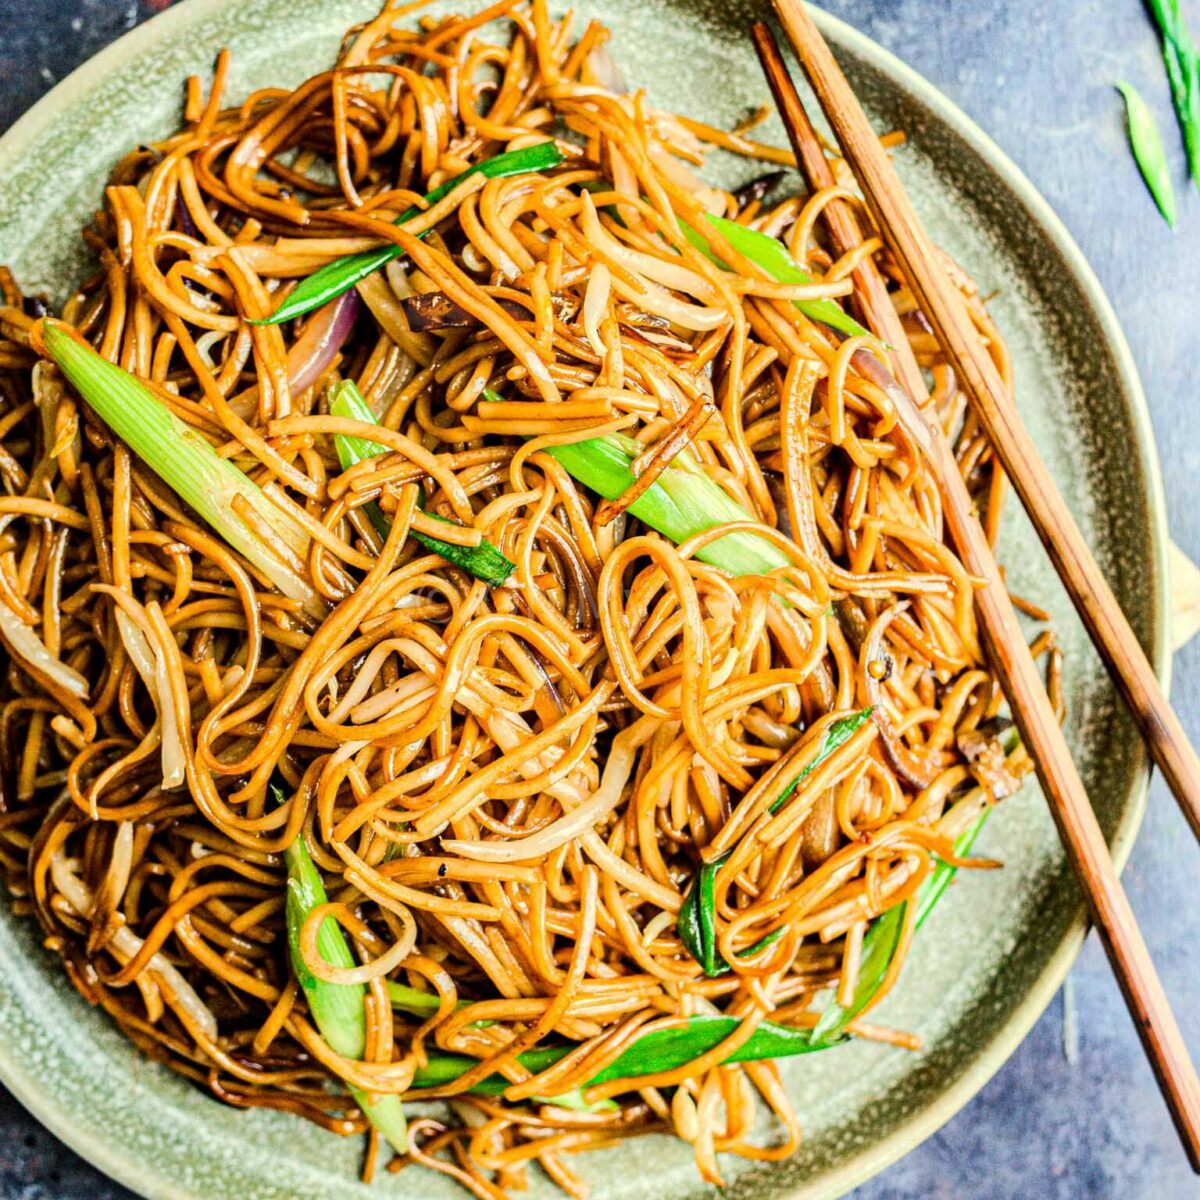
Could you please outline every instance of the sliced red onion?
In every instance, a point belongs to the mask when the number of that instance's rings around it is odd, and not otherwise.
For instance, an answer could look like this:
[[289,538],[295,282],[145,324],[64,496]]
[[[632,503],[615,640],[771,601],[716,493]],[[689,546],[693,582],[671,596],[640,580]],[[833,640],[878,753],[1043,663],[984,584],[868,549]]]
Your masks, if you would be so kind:
[[188,208],[186,201],[180,196],[177,202],[177,212],[180,228],[184,234],[198,241],[202,240],[199,232]]
[[287,369],[289,384],[293,394],[301,393],[313,385],[326,370],[348,337],[361,309],[361,299],[356,289],[351,289],[317,310],[306,324],[302,333],[287,355]]

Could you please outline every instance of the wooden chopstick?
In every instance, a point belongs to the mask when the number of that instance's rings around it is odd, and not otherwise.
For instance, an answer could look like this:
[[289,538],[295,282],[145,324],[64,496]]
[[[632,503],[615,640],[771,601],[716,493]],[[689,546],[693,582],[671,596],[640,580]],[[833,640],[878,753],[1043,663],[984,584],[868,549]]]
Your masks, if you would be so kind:
[[[976,416],[1039,535],[1079,615],[1135,721],[1153,759],[1174,794],[1195,835],[1200,839],[1200,760],[1162,690],[1144,652],[1010,400],[996,367],[982,346],[955,290],[951,285],[889,161],[873,135],[857,101],[854,114],[828,103],[818,88],[818,96],[885,240],[900,259],[907,281],[946,352]],[[854,95],[839,70],[835,79],[820,67],[817,56],[838,70],[822,39],[823,54],[796,49],[811,80],[818,78],[839,97]],[[800,24],[801,4],[776,2],[776,7],[794,44]],[[817,39],[821,37],[810,19],[803,21]]]
[[[803,105],[787,70],[771,29],[761,21],[752,26],[751,36],[801,171],[810,189],[815,192],[837,184],[819,137]],[[853,270],[854,296],[864,323],[889,347],[895,374],[908,396],[920,406],[928,397],[927,385],[884,280],[872,256],[867,257]],[[827,203],[822,213],[839,256],[859,247],[864,237],[853,205],[840,198]]]
[[[1200,1173],[1200,1083],[1026,641],[948,442],[936,422],[927,420],[917,405],[921,389],[895,398],[905,426],[926,453],[940,490],[949,532],[968,571],[986,581],[974,596],[985,646],[1046,794],[1070,860],[1085,891],[1094,920],[1193,1169]],[[1001,440],[1016,421],[993,366],[973,361],[983,355],[961,307],[863,110],[801,0],[774,0],[779,17],[883,234],[969,392],[987,392],[984,403],[1001,414],[989,423],[977,412],[1009,475],[1030,473],[1026,462],[1013,467],[1001,451]],[[770,31],[756,26],[755,41],[803,170],[813,169],[813,186],[829,179],[828,168],[817,165],[811,123],[794,119],[802,108]],[[897,350],[897,374],[912,387],[903,353],[908,344],[890,303],[877,291],[860,293],[865,319],[879,323],[875,331]],[[829,221],[834,237],[854,239],[853,212],[846,206]],[[1164,725],[1153,724],[1147,741],[1158,740]],[[1117,604],[1105,587],[1110,604],[1123,625]],[[1054,491],[1047,477],[1041,490]],[[1030,447],[1028,463],[1038,463]],[[1022,429],[1020,444],[1030,441]]]

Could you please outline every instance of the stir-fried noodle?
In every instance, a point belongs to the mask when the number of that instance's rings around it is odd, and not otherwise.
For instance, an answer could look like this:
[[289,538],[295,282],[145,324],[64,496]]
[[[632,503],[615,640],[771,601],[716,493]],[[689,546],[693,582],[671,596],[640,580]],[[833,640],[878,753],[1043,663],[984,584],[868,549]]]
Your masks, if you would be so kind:
[[[720,1180],[719,1151],[769,1161],[792,1153],[802,1132],[773,1057],[751,1040],[779,1027],[818,1046],[849,1035],[916,1044],[869,1019],[899,975],[934,872],[962,862],[966,835],[1027,770],[976,635],[971,580],[946,542],[935,482],[896,417],[886,346],[818,316],[854,308],[851,271],[867,255],[881,268],[990,534],[995,535],[1004,482],[923,317],[878,238],[834,262],[820,214],[848,185],[807,197],[773,175],[731,194],[700,182],[710,147],[785,165],[791,153],[662,112],[620,79],[599,23],[550,19],[543,4],[503,0],[469,18],[424,18],[394,5],[345,36],[337,65],[292,90],[266,87],[231,105],[223,53],[208,91],[191,79],[180,132],[122,157],[85,236],[100,269],[68,296],[55,327],[6,274],[0,323],[0,631],[11,658],[3,681],[0,864],[18,908],[35,915],[74,983],[142,1048],[231,1104],[286,1109],[343,1134],[364,1130],[379,1098],[453,1099],[442,1117],[413,1120],[395,1167],[419,1161],[488,1198],[519,1188],[534,1161],[572,1196],[586,1190],[568,1154],[663,1130],[691,1142],[703,1177]],[[144,461],[42,352],[69,326],[252,483],[224,506],[263,549],[255,558],[182,500],[162,463]],[[400,251],[342,295],[294,319],[263,324],[302,278],[381,244]],[[556,165],[507,175],[470,174],[427,208],[424,195],[476,164],[554,139]],[[780,239],[808,282],[780,281],[707,213]],[[352,998],[359,1040],[332,1037],[318,1011],[320,990]],[[429,546],[495,549],[505,580],[488,582]],[[1005,377],[1007,354],[969,278],[955,275]],[[293,909],[286,879],[314,865],[325,890]],[[607,495],[586,469],[607,454],[632,483]],[[701,1026],[712,1035],[681,1055],[650,1034]],[[378,428],[333,403],[354,382]],[[760,1104],[783,1130],[765,1144],[751,1133]],[[682,535],[655,520],[653,504],[681,509]]]

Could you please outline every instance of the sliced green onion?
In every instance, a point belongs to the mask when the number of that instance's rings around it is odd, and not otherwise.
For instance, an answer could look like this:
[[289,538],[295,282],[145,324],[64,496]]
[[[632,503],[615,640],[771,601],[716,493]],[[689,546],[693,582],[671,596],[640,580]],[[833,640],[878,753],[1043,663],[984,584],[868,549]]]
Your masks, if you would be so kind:
[[[333,299],[402,254],[401,248],[393,244],[386,244],[375,249],[339,258],[325,265],[299,283],[272,315],[256,323],[273,324],[292,319]],[[562,162],[562,154],[553,142],[545,142],[502,154],[474,165],[458,176],[445,182],[425,196],[425,206],[412,206],[395,219],[394,225],[402,225],[441,200],[466,179],[476,174],[482,174],[490,179],[534,172],[554,167]]]
[[833,722],[824,731],[819,748],[813,758],[795,778],[770,805],[768,810],[773,816],[780,809],[802,781],[837,749],[841,747],[870,717],[874,710],[872,705],[850,716]]
[[[775,280],[782,283],[807,284],[814,282],[811,275],[796,263],[782,243],[773,237],[730,220],[706,213],[706,219],[736,252],[763,269]],[[794,300],[795,307],[807,316],[849,336],[869,336],[869,332],[831,299]],[[685,222],[680,222],[681,231],[690,243],[723,269],[732,269],[713,247],[704,235]]]
[[390,1001],[392,1006],[419,1017],[426,1018],[435,1014],[440,1007],[440,999],[436,994],[424,991],[389,980],[386,985]]
[[[410,535],[428,549],[491,586],[498,587],[506,584],[516,565],[485,539],[477,547],[468,547],[439,539],[412,529]],[[352,380],[343,380],[334,391],[329,409],[334,415],[367,423],[378,423],[375,415]],[[335,447],[343,470],[359,462],[387,452],[387,446],[354,436],[337,434],[335,438]],[[372,503],[369,507],[369,515],[377,530],[386,537],[389,522],[378,506]],[[455,523],[437,514],[427,514],[448,524]]]
[[[778,283],[810,284],[814,282],[812,276],[795,262],[777,239],[733,221],[705,213],[706,219],[739,254],[764,269]],[[864,336],[870,333],[831,299],[793,301],[799,310],[811,319],[821,322],[849,336]],[[723,270],[735,269],[715,251],[707,238],[687,221],[679,220],[679,226],[687,241]],[[610,183],[599,180],[586,180],[578,184],[582,189],[594,193],[614,190]],[[626,226],[615,205],[607,205],[606,210],[619,225]]]
[[1166,154],[1152,111],[1140,93],[1129,83],[1118,81],[1115,85],[1122,95],[1126,104],[1129,141],[1142,176],[1161,214],[1172,228],[1176,222],[1176,201]]
[[[583,1085],[583,1090],[616,1079],[633,1079],[681,1068],[711,1050],[737,1030],[742,1018],[715,1014],[704,1014],[691,1017],[677,1027],[656,1030],[639,1038],[605,1068]],[[780,1058],[809,1053],[826,1047],[812,1044],[808,1031],[762,1021],[748,1040],[725,1060],[729,1063]],[[468,1056],[448,1053],[431,1053],[426,1066],[416,1071],[413,1087],[439,1087],[451,1084],[478,1061]],[[533,1074],[545,1070],[576,1047],[569,1044],[544,1047],[518,1055],[518,1062]],[[472,1094],[501,1095],[512,1082],[494,1074],[468,1089]]]
[[[858,974],[851,1003],[843,1008],[833,997],[810,1034],[814,1049],[825,1048],[845,1041],[845,1029],[876,995],[896,951],[903,926],[906,902],[895,906],[875,920],[864,936]],[[957,871],[955,867],[939,859],[934,869],[918,890],[916,928],[920,927],[946,890]],[[986,810],[955,842],[955,855],[960,857],[969,852],[991,811]]]
[[240,497],[262,523],[294,553],[303,559],[309,547],[309,534],[230,461],[220,456],[208,441],[178,417],[137,377],[108,361],[57,321],[45,320],[41,336],[47,353],[90,407],[126,445],[262,575],[282,593],[311,607],[318,602],[312,589],[236,512],[234,501]]
[[714,883],[716,873],[722,863],[718,861],[701,863],[686,893],[676,920],[676,930],[684,947],[701,966],[706,976],[714,977],[728,972],[732,969],[717,949]]
[[[682,451],[643,494],[627,507],[630,513],[677,544],[722,524],[754,519],[696,465],[688,454]],[[616,501],[636,482],[630,464],[645,448],[638,443],[616,434],[547,447],[547,452],[560,462],[571,476],[606,499]],[[766,538],[738,530],[716,539],[697,552],[696,557],[736,575],[765,573],[791,562],[785,553]]]
[[[303,992],[317,1029],[333,1050],[347,1059],[362,1059],[366,1047],[365,984],[336,984],[317,978],[308,967],[300,948],[300,933],[311,911],[328,902],[327,894],[301,834],[284,853],[287,876],[286,916],[289,956],[294,974]],[[348,1090],[367,1118],[397,1152],[407,1151],[407,1125],[401,1098],[394,1094],[382,1094],[372,1101],[363,1089],[348,1083]],[[334,967],[351,968],[357,964],[338,923],[329,916],[320,923],[317,940],[319,955]],[[269,785],[276,804],[287,799],[276,782]]]
[[[814,1029],[797,1029],[765,1021],[726,1062],[756,1061],[801,1055],[828,1049],[847,1042],[846,1027],[878,991],[896,948],[905,910],[901,903],[876,920],[864,940],[863,955],[852,1004],[844,1008],[832,1000]],[[582,1090],[619,1078],[637,1078],[683,1067],[719,1044],[736,1030],[740,1017],[704,1014],[691,1017],[681,1026],[643,1035],[585,1085]],[[476,1064],[477,1060],[464,1055],[435,1052],[414,1078],[413,1087],[446,1086]],[[957,868],[941,861],[917,893],[919,927],[945,891]],[[543,1047],[518,1055],[518,1061],[533,1074],[544,1071],[576,1047],[570,1044]],[[501,1076],[491,1076],[468,1090],[476,1094],[500,1095],[512,1084]],[[967,854],[988,815],[986,811],[955,843],[956,855]]]
[[[684,946],[702,967],[707,976],[714,977],[726,974],[732,969],[717,948],[714,882],[717,871],[728,857],[727,853],[719,859],[702,863],[686,893],[676,923],[677,932]],[[770,805],[768,811],[773,814],[779,810],[801,782],[842,745],[868,720],[873,709],[867,708],[851,716],[832,722],[824,732],[820,743],[813,757]],[[777,940],[784,933],[782,928],[770,933],[753,945],[740,952],[739,957],[755,954]]]
[[1160,32],[1162,43],[1162,53],[1176,115],[1185,146],[1190,174],[1200,188],[1200,56],[1183,17],[1178,0],[1149,0],[1149,6]]
[[[426,1019],[436,1014],[440,1005],[439,996],[389,980],[386,985],[393,1007]],[[618,1107],[614,1101],[608,1100],[592,1103],[585,1101],[581,1088],[575,1088],[568,1092],[552,1096],[535,1095],[529,1098],[534,1103],[551,1104],[557,1107],[586,1112],[600,1112],[615,1111]],[[485,1027],[494,1023],[490,1021],[472,1022],[472,1027]],[[455,1006],[458,1010],[468,1005],[471,1001],[461,1001]]]

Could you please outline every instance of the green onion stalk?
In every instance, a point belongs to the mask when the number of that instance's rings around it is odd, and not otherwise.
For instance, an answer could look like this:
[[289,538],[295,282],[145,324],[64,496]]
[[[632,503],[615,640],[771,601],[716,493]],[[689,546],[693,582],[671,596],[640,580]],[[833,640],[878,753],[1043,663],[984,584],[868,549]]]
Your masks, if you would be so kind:
[[[323,882],[300,833],[284,854],[287,876],[286,918],[289,955],[293,973],[303,992],[317,1029],[332,1049],[346,1059],[362,1060],[366,1044],[365,985],[333,983],[316,977],[305,960],[300,945],[301,930],[312,911],[329,902]],[[371,1123],[398,1153],[407,1151],[407,1123],[400,1095],[383,1093],[372,1100],[363,1089],[348,1083],[350,1094]],[[337,968],[352,968],[357,964],[341,929],[333,917],[326,917],[319,926],[316,945],[321,958]],[[281,787],[274,781],[268,786],[277,805],[287,800]]]
[[[422,545],[468,573],[492,586],[504,586],[514,570],[516,565],[486,539],[473,548],[445,541],[412,529],[409,534]],[[370,424],[379,422],[355,384],[347,379],[336,386],[331,397],[330,410],[334,415]],[[343,471],[356,463],[387,452],[387,448],[379,443],[353,436],[338,434],[334,437],[336,451]],[[380,534],[386,538],[389,521],[376,504],[372,503],[367,507],[370,518]],[[427,514],[449,524],[454,523],[436,514]]]
[[[723,975],[732,969],[717,949],[715,894],[715,876],[729,855],[724,855],[719,859],[702,863],[687,891],[677,919],[676,927],[682,943],[710,977]],[[832,722],[825,731],[813,757],[767,808],[772,815],[778,812],[803,780],[821,765],[831,754],[848,740],[870,717],[872,709],[868,708],[848,717]],[[776,941],[784,932],[782,926],[739,953],[743,957],[753,955]]]
[[1141,94],[1129,83],[1118,81],[1115,86],[1124,98],[1127,114],[1128,138],[1141,174],[1162,216],[1172,228],[1176,222],[1176,202],[1170,169],[1164,146],[1151,110]]
[[[647,490],[628,506],[628,512],[678,545],[717,526],[733,522],[754,520],[751,515],[712,481],[686,451],[682,451]],[[607,500],[618,500],[636,481],[631,464],[646,448],[634,439],[618,434],[609,435],[546,447],[546,452],[556,459],[572,477]],[[697,558],[737,575],[765,573],[791,563],[787,555],[772,542],[751,532],[734,531],[710,542],[695,553]]]
[[[735,252],[762,269],[777,282],[800,285],[814,283],[813,277],[797,263],[778,239],[733,221],[706,213],[704,218]],[[848,336],[870,336],[870,332],[846,312],[832,299],[794,300],[795,307],[811,319],[822,323]],[[686,239],[718,266],[726,270],[735,269],[721,255],[707,237],[686,222],[680,221],[680,227]]]
[[222,457],[200,433],[176,416],[150,388],[134,375],[102,357],[67,326],[47,318],[41,328],[41,340],[46,352],[97,416],[147,465],[226,541],[249,561],[259,574],[289,598],[301,601],[312,611],[320,612],[320,603],[309,583],[294,571],[237,512],[242,505],[295,555],[303,559],[309,547],[309,533],[228,459]]
[[1162,43],[1162,54],[1178,124],[1183,137],[1190,175],[1200,188],[1200,55],[1182,14],[1179,0],[1148,0],[1148,5],[1160,32]]
[[[802,285],[815,283],[813,277],[792,258],[781,242],[769,235],[725,218],[705,213],[705,220],[737,254],[758,266],[777,282]],[[797,309],[813,320],[824,324],[848,336],[869,336],[870,331],[857,322],[832,299],[793,300]],[[679,226],[687,241],[723,270],[734,270],[734,265],[726,260],[705,235],[681,218]],[[610,191],[612,186],[601,180],[583,181],[580,187],[590,192]],[[620,224],[625,225],[614,205],[604,207]]]
[[[374,249],[336,259],[301,281],[270,316],[256,323],[275,324],[297,317],[334,299],[403,253],[401,248],[393,244],[386,244]],[[447,181],[427,194],[422,205],[411,207],[394,220],[396,225],[404,225],[438,202],[469,177],[479,174],[491,179],[541,171],[559,165],[564,159],[554,142],[543,142],[514,151],[510,151],[473,165],[460,175]]]
[[[850,1003],[844,1007],[833,998],[809,1034],[815,1049],[822,1049],[845,1040],[845,1029],[868,1005],[878,992],[899,944],[909,900],[893,907],[872,922],[863,939],[858,977]],[[915,928],[919,929],[944,894],[957,871],[956,866],[939,859],[933,870],[917,891]],[[954,843],[955,857],[965,856],[971,849],[990,812],[989,808],[983,812]]]

